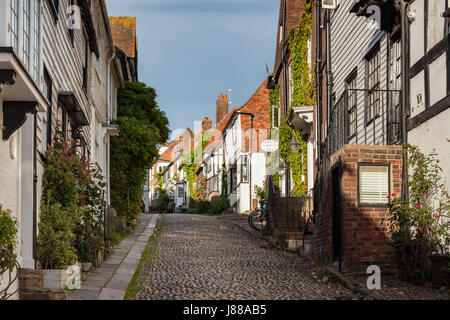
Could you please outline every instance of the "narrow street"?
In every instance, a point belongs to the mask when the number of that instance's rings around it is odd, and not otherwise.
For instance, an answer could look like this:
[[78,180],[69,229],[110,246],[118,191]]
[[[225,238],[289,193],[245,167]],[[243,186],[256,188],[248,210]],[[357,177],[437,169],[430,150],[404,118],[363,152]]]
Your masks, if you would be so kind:
[[350,299],[355,298],[351,291],[337,284],[331,283],[324,284],[313,279],[310,272],[299,263],[299,258],[294,254],[274,249],[272,250],[261,248],[263,242],[236,226],[222,221],[215,217],[196,215],[162,215],[163,228],[155,260],[145,265],[143,288],[136,298],[144,300],[183,300],[187,299],[202,300],[275,300]]

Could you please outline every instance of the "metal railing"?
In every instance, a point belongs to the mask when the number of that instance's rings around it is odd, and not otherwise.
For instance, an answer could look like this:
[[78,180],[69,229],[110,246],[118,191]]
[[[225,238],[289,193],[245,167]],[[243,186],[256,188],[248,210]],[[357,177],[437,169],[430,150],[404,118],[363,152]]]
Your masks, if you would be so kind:
[[314,204],[312,195],[312,190],[302,196],[298,196],[291,194],[285,197],[281,197],[279,192],[275,190],[273,182],[273,176],[268,176],[268,199],[267,203],[270,211],[271,212],[270,223],[273,228],[278,228],[298,232],[302,232],[308,228],[308,224],[312,221],[313,210]]
[[[383,90],[347,89],[341,96],[334,106],[331,112],[325,145],[328,156],[330,156],[347,144],[380,145],[392,145],[398,143],[401,137],[401,91],[397,90]],[[361,95],[361,91],[364,95],[364,99],[361,102]]]

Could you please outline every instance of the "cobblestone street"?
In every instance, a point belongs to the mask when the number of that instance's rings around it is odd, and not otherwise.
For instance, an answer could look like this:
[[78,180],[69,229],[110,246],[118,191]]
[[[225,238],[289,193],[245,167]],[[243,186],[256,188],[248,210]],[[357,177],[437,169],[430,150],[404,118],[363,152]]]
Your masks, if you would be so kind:
[[155,260],[145,266],[143,288],[138,294],[138,299],[159,300],[209,299],[214,300],[220,299],[229,300],[254,299],[269,300],[354,299],[351,291],[334,282],[323,283],[313,279],[306,267],[300,264],[300,259],[292,253],[261,248],[263,242],[236,226],[219,220],[215,217],[191,215],[166,215],[161,217],[164,224]]

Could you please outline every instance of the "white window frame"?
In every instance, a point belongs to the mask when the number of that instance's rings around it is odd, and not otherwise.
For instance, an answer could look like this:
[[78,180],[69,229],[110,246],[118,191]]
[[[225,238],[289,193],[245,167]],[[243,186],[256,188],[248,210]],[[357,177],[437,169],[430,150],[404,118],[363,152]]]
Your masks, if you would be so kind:
[[32,49],[33,55],[33,78],[36,82],[39,87],[40,83],[40,62],[41,56],[40,52],[41,42],[40,36],[41,32],[40,5],[40,0],[33,0],[34,4],[33,9],[33,17],[34,15],[33,24],[33,51]]
[[[390,164],[358,164],[358,200],[359,206],[384,207],[389,201],[388,196],[390,193]],[[368,180],[372,178],[372,181]]]
[[26,69],[30,72],[30,60],[31,54],[30,50],[31,46],[31,0],[23,0],[22,5],[22,60]]
[[20,5],[19,0],[10,0],[9,4],[10,10],[9,33],[10,31],[10,45],[13,49],[16,54],[19,52],[19,19]]

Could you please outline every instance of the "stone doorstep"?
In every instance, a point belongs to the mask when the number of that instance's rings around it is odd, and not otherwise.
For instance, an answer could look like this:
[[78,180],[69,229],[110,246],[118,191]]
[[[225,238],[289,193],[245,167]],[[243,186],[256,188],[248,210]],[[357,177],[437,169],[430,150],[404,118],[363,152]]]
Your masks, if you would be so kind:
[[62,289],[53,289],[33,288],[21,288],[19,296],[20,296],[20,300],[38,300],[42,301],[49,300],[66,300],[66,294],[64,290]]
[[[371,292],[368,289],[355,286],[345,275],[336,270],[332,267],[328,266],[325,266],[324,269],[329,278],[341,284],[347,288],[353,291],[353,292],[361,294],[365,296],[370,295]],[[371,295],[371,298],[377,299],[376,297]]]

